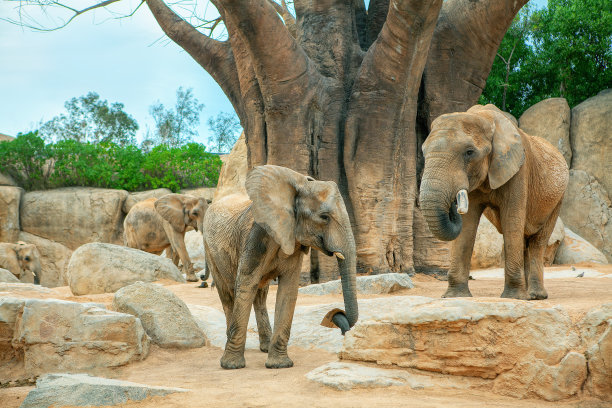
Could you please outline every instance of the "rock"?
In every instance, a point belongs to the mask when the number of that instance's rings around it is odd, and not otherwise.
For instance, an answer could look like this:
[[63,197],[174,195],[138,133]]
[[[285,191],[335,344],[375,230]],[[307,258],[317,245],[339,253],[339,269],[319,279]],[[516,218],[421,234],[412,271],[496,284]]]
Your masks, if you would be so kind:
[[612,303],[607,303],[596,309],[589,311],[582,320],[578,324],[586,350],[585,354],[588,360],[588,368],[589,376],[586,383],[587,390],[593,395],[597,397],[608,401],[612,401]]
[[603,253],[609,262],[612,262],[612,204],[607,193],[600,183],[586,172],[581,170],[570,170],[569,181],[563,202],[560,214],[566,227],[577,233]]
[[550,98],[537,103],[526,110],[519,119],[519,127],[529,135],[541,137],[545,139],[558,149],[563,155],[569,167],[572,161],[572,151],[570,143],[570,108],[565,98]]
[[225,159],[221,169],[217,186],[214,195],[213,202],[228,195],[239,193],[246,194],[245,182],[248,169],[247,153],[244,131],[238,140],[235,144],[227,158]]
[[612,140],[611,136],[612,122],[612,88],[600,92],[595,96],[588,99],[573,108],[571,114],[570,138],[573,152],[572,169],[577,170],[583,170],[595,177],[609,195],[612,194],[612,159]]
[[[0,350],[4,350],[4,359],[15,358],[22,364],[27,375],[39,375],[44,373],[68,370],[74,372],[85,371],[101,367],[114,367],[145,358],[149,350],[149,341],[139,320],[131,315],[109,311],[92,304],[71,302],[52,299],[21,299],[2,296],[0,300]],[[12,348],[13,356],[6,352]]]
[[151,198],[159,198],[167,194],[173,193],[170,189],[163,188],[157,189],[130,193],[123,204],[122,210],[124,214],[128,214],[131,208],[137,203],[144,200]]
[[21,225],[23,231],[60,243],[73,250],[84,244],[91,242],[103,242],[119,244],[123,244],[123,205],[128,195],[127,191],[92,188],[78,188],[63,188],[54,190],[27,192],[22,200]]
[[583,262],[591,262],[603,264],[607,264],[608,262],[604,254],[584,239],[569,229],[565,227],[565,237],[556,254],[554,262],[556,264],[575,264]]
[[32,283],[24,283],[20,281],[16,282],[0,282],[0,293],[15,293],[13,294],[22,293],[27,293],[29,292],[41,294],[50,294],[53,292],[49,289]]
[[521,301],[477,301],[466,299],[433,299],[408,297],[395,297],[393,307],[379,308],[375,319],[361,320],[347,333],[340,355],[342,359],[372,362],[447,374],[494,379],[493,390],[516,397],[523,398],[538,397],[551,400],[567,398],[577,393],[586,379],[586,360],[580,360],[581,354],[573,352],[580,348],[580,339],[568,314],[559,307],[549,307]]
[[80,247],[73,253],[68,265],[67,274],[70,288],[75,295],[93,294],[114,292],[123,287],[139,281],[150,282],[162,279],[167,279],[185,283],[185,279],[170,259],[134,249],[111,244],[99,243],[90,243]]
[[6,269],[0,268],[0,282],[11,283],[18,283],[20,282],[18,278],[12,273]]
[[554,262],[555,257],[558,250],[565,237],[565,228],[561,218],[558,217],[553,231],[550,236],[548,242],[547,247],[544,254],[544,266],[551,266]]
[[187,392],[188,390],[180,388],[151,386],[130,382],[91,376],[86,374],[48,374],[38,379],[36,383],[36,388],[28,393],[20,408],[39,408],[71,406],[111,406],[128,403],[130,401],[139,401],[149,397],[162,396],[178,392]]
[[[387,274],[365,276],[358,276],[356,279],[357,289],[357,293],[362,294],[383,294],[390,293],[407,288],[409,289],[415,287],[407,274],[399,273],[389,273]],[[320,284],[315,284],[300,288],[299,294],[317,295],[338,294],[343,293],[340,279]]]
[[120,312],[131,314],[139,318],[146,332],[153,343],[165,348],[195,348],[204,346],[207,338],[197,324],[185,303],[169,290],[159,285],[141,282],[137,282],[118,290],[113,299],[113,309]]
[[20,228],[20,205],[22,198],[23,190],[17,187],[3,186],[0,189],[0,242],[8,242],[15,243],[18,239]]
[[331,387],[341,391],[346,391],[355,388],[374,388],[394,386],[403,386],[407,385],[414,389],[420,389],[432,387],[434,385],[431,379],[424,375],[416,375],[405,370],[391,369],[385,369],[344,362],[331,362],[315,369],[306,374],[306,378],[317,383]]
[[478,228],[471,260],[471,269],[481,269],[502,266],[503,235],[498,232],[496,227],[482,214]]
[[200,188],[184,189],[179,191],[181,194],[185,194],[194,196],[198,198],[202,198],[206,199],[208,203],[212,202],[216,188],[214,187],[202,187]]
[[184,238],[185,244],[189,257],[194,264],[198,263],[203,264],[205,263],[205,255],[203,237],[201,232],[193,230],[187,232]]
[[65,246],[56,242],[45,239],[22,231],[19,235],[19,240],[36,246],[40,254],[41,271],[40,276],[40,285],[47,287],[67,286],[68,282],[66,275],[66,268],[73,252]]

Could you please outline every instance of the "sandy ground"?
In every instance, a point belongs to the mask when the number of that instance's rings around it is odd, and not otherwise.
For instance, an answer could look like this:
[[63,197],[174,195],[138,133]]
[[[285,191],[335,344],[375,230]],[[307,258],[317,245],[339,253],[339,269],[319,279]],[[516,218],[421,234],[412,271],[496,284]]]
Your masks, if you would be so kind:
[[[186,393],[152,398],[143,401],[127,403],[126,407],[351,407],[397,407],[401,406],[432,407],[570,407],[582,408],[612,407],[612,405],[593,399],[576,399],[552,403],[535,400],[518,400],[483,391],[438,389],[413,390],[407,386],[372,389],[356,389],[344,392],[321,386],[306,379],[305,374],[317,367],[338,359],[335,354],[292,347],[289,351],[295,366],[289,369],[271,370],[264,368],[266,354],[253,350],[246,351],[247,368],[239,370],[222,370],[219,365],[222,349],[213,347],[188,350],[163,349],[153,346],[149,356],[144,361],[117,368],[100,370],[92,374],[153,385],[182,387],[192,391]],[[549,299],[538,302],[548,305],[562,305],[576,321],[593,307],[612,301],[612,277],[604,278],[554,278],[546,281]],[[199,289],[192,283],[167,286],[187,303],[222,308],[215,290]],[[444,293],[447,283],[428,276],[418,275],[413,278],[416,288],[384,296],[411,295],[439,297]],[[498,298],[503,288],[503,278],[478,278],[469,282],[473,296]],[[32,387],[0,388],[0,408],[18,407]],[[102,302],[108,305],[112,302],[112,294],[73,297],[68,288],[53,289],[53,296],[69,300]],[[329,303],[340,300],[341,296],[317,296],[299,295],[298,305]],[[612,274],[612,266],[585,265],[605,274]],[[268,302],[270,310],[274,305],[276,287],[271,286]],[[562,267],[552,267],[546,271],[558,270]]]

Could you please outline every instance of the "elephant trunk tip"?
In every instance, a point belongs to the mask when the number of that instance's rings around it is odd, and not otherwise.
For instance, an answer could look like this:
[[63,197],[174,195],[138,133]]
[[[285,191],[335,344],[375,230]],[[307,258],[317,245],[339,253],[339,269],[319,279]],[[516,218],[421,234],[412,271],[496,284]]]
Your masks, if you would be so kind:
[[322,326],[330,328],[340,328],[342,335],[349,331],[352,327],[346,314],[343,310],[336,308],[327,313],[323,319],[321,323]]

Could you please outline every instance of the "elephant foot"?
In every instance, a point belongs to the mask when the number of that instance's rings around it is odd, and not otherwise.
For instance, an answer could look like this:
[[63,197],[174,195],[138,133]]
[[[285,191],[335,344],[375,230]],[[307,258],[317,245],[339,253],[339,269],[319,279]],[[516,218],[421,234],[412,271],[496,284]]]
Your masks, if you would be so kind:
[[194,273],[190,274],[187,274],[186,276],[186,280],[189,282],[198,282],[199,280],[195,275]]
[[265,364],[266,368],[274,369],[283,368],[289,368],[293,366],[293,361],[286,355],[278,356],[280,355],[274,356],[269,354],[269,355]]
[[530,288],[528,292],[529,298],[531,300],[540,300],[547,299],[548,297],[547,291],[542,287],[538,287],[534,288]]
[[208,283],[206,281],[202,281],[200,285],[199,284],[198,288],[206,288],[208,287]]
[[513,288],[505,287],[503,293],[501,294],[501,298],[510,298],[524,300],[530,300],[530,296],[527,293],[524,288]]
[[464,285],[450,286],[449,286],[447,290],[442,297],[442,298],[465,297],[472,297],[472,295],[469,289],[467,284],[462,284]]
[[269,350],[270,340],[261,340],[260,338],[260,351],[265,352],[263,353],[268,353]]
[[225,351],[220,361],[221,367],[225,369],[237,369],[244,368],[246,365],[244,355],[240,355],[230,354]]

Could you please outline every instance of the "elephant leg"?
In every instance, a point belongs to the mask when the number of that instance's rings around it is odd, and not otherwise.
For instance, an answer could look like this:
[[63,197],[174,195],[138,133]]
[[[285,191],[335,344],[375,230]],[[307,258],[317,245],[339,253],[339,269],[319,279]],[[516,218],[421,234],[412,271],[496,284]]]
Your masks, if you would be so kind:
[[539,231],[534,236],[530,237],[526,251],[526,257],[528,270],[526,265],[526,279],[528,296],[532,300],[536,300],[547,299],[548,295],[544,287],[543,277],[544,261],[544,255],[550,236],[554,229],[561,206],[560,203],[553,211],[549,218]]
[[166,233],[167,237],[170,242],[173,252],[178,255],[183,265],[183,270],[186,275],[187,281],[192,282],[197,282],[198,278],[196,277],[194,269],[189,257],[184,241],[184,234],[177,233],[168,222],[164,222],[164,229]]
[[472,295],[469,289],[468,284],[471,258],[477,230],[481,215],[483,211],[482,206],[476,203],[472,203],[468,213],[462,216],[463,225],[461,233],[451,244],[451,265],[448,274],[448,287],[442,298],[454,297],[471,297]]
[[503,233],[505,262],[504,267],[505,280],[504,289],[501,295],[502,298],[529,299],[526,289],[524,265],[525,259],[525,247],[524,226],[525,220],[524,216],[519,215],[511,216],[510,212],[507,208],[506,211],[501,211],[501,221]]
[[275,319],[274,328],[267,359],[265,366],[268,368],[287,368],[293,366],[293,362],[288,356],[287,349],[298,292],[299,280],[299,275],[302,258],[301,252],[299,255],[289,258],[287,262],[286,266],[279,276],[278,288],[275,307]]
[[259,336],[260,348],[261,352],[268,352],[270,343],[271,333],[272,332],[267,309],[266,303],[269,287],[270,286],[266,284],[263,288],[259,288],[255,297],[254,304],[254,308],[257,324]]

